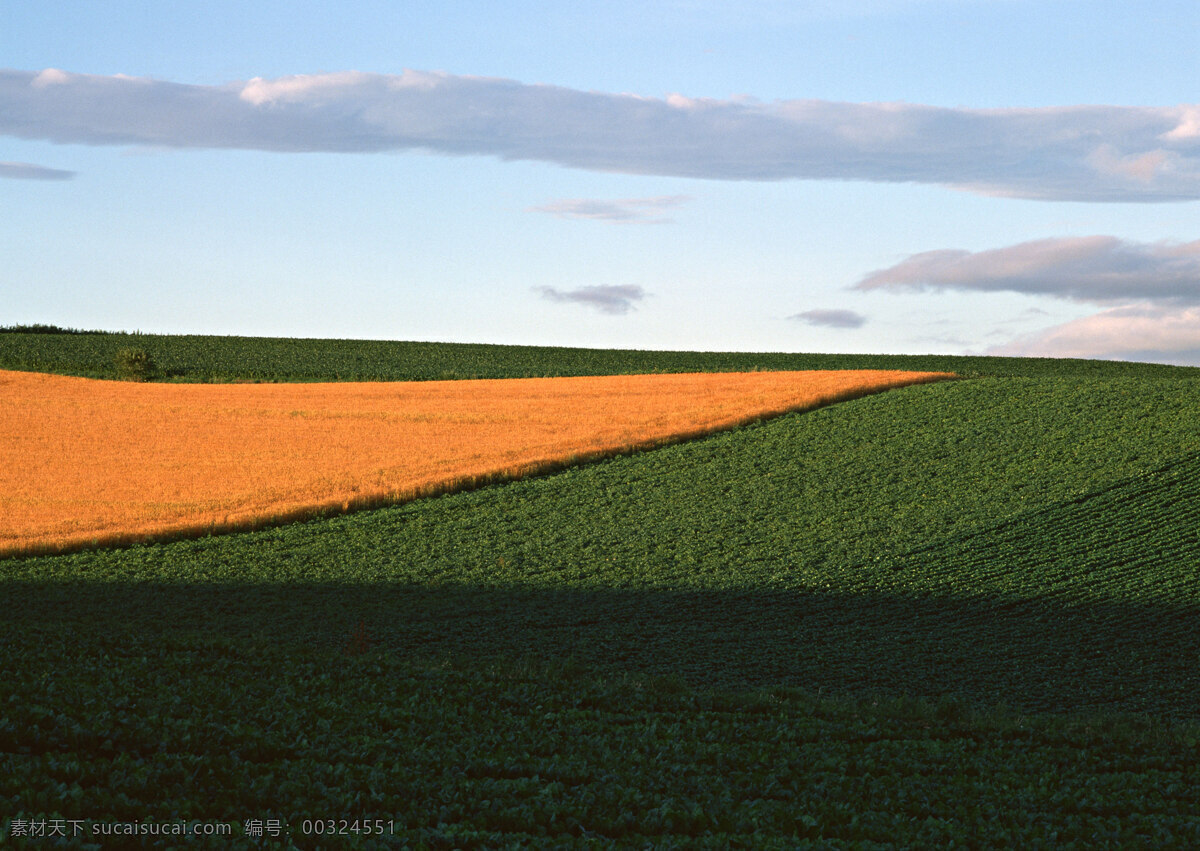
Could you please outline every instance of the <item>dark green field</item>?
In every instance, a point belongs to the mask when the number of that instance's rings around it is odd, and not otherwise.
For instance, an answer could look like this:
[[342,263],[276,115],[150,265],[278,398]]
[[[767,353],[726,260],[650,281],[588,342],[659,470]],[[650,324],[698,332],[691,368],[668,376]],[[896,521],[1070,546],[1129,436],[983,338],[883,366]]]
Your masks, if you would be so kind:
[[[984,358],[623,352],[434,344],[116,335],[0,333],[0,366],[112,377],[119,348],[146,349],[161,380],[411,379],[743,369],[882,368],[953,370],[970,380],[905,388],[671,447],[453,496],[264,531],[119,550],[0,561],[0,798],[5,819],[171,820],[284,821],[291,832],[262,847],[804,847],[1200,847],[1200,370],[1124,363]],[[387,834],[304,835],[306,819],[381,819]],[[228,847],[228,840],[190,839],[185,847]]]
[[[22,326],[0,327],[0,368],[40,371],[103,378],[121,378],[115,359],[116,352],[128,348],[142,348],[154,358],[157,379],[190,382],[231,381],[428,380],[686,372],[864,368],[956,372],[965,376],[1187,377],[1197,374],[1194,368],[1144,364],[1037,358],[756,353],[671,352],[448,343],[165,335],[72,331],[68,333],[13,333]],[[67,331],[50,326],[40,326],[58,332]]]

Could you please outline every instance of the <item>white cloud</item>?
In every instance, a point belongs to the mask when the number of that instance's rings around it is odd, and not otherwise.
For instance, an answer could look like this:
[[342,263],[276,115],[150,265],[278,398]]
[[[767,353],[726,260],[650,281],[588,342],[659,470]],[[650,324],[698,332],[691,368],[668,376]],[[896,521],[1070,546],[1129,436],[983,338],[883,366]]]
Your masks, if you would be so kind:
[[1007,343],[990,348],[986,353],[996,355],[1121,359],[1193,365],[1200,365],[1200,307],[1175,308],[1149,304],[1137,304],[1118,307],[1017,338]]
[[647,223],[656,224],[669,223],[674,221],[661,215],[664,211],[681,205],[691,199],[682,195],[632,198],[610,200],[598,199],[560,199],[528,209],[532,212],[546,212],[561,218],[594,220],[621,223]]
[[640,286],[632,285],[600,285],[588,286],[565,292],[549,286],[533,288],[545,298],[553,301],[578,303],[609,314],[625,314],[634,308],[634,303],[643,299],[646,294]]
[[71,75],[61,70],[52,68],[47,68],[40,72],[31,80],[30,85],[35,88],[43,88],[54,85],[67,83],[71,80]]
[[832,179],[933,183],[995,195],[1082,201],[1152,201],[1200,199],[1200,107],[1089,106],[978,110],[905,104],[861,104],[808,100],[761,102],[745,97],[723,100],[672,95],[664,99],[525,84],[509,80],[412,71],[392,76],[351,71],[252,80],[221,86],[200,86],[118,76],[82,75],[51,69],[40,72],[0,70],[0,134],[66,143],[296,151],[357,152],[414,149],[556,163],[570,167],[613,172],[737,180]]
[[1107,235],[1039,240],[986,251],[941,250],[918,253],[890,267],[867,274],[854,287],[861,290],[911,290],[1008,291],[1103,304],[1145,300],[1179,303],[1200,304],[1200,241],[1185,243],[1135,243]]
[[373,75],[352,71],[343,72],[309,75],[294,75],[274,80],[269,80],[259,77],[254,78],[245,83],[238,93],[239,98],[255,106],[272,103],[296,103],[303,102],[318,103],[327,97],[336,97],[340,91],[369,88],[374,81]]
[[1193,141],[1200,138],[1200,106],[1186,106],[1181,108],[1181,114],[1178,125],[1161,137],[1165,141]]
[[0,178],[43,180],[67,180],[75,177],[75,172],[51,168],[31,163],[15,162],[0,162]]
[[805,322],[810,325],[837,328],[859,328],[867,321],[866,317],[851,310],[839,309],[815,309],[788,316],[789,319]]

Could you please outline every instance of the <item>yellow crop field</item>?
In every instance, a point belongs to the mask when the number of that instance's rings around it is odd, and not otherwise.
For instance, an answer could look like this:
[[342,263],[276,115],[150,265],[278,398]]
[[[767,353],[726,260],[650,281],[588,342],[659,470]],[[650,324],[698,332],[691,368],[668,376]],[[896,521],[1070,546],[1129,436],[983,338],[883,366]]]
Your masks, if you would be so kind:
[[335,511],[386,504],[561,467],[571,463],[693,437],[779,413],[805,409],[890,388],[948,378],[944,372],[834,371],[672,374],[566,378],[315,384],[166,384],[117,382],[0,370],[0,555],[55,551],[248,528]]

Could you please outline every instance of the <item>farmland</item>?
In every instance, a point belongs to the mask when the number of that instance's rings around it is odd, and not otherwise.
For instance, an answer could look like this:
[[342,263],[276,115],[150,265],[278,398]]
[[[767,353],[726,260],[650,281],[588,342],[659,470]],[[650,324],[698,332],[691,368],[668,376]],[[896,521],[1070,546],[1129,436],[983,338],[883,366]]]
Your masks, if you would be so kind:
[[0,368],[37,371],[100,378],[120,378],[114,355],[124,349],[141,349],[153,356],[158,380],[194,382],[255,381],[405,381],[700,372],[735,372],[777,370],[891,369],[956,373],[963,376],[1091,377],[1186,377],[1195,373],[1187,368],[1160,365],[1039,358],[965,357],[934,355],[863,355],[613,350],[578,348],[388,341],[158,335],[135,333],[27,333],[13,330],[0,327]]
[[954,377],[948,374],[887,371],[832,371],[688,374],[467,381],[233,385],[173,385],[115,382],[0,370],[0,403],[7,411],[0,423],[0,507],[8,521],[0,533],[0,554],[46,552],[238,530],[455,491],[483,482],[517,478],[623,452],[648,449],[786,412],[807,409],[899,386]]
[[[1200,844],[1199,628],[1200,383],[1194,370],[1146,365],[988,359],[660,353],[551,354],[512,347],[477,368],[540,375],[604,369],[651,372],[818,368],[915,368],[971,375],[971,380],[914,386],[542,477],[355,514],[234,535],[2,562],[5,628],[0,639],[0,794],[6,813],[70,818],[282,818],[302,848],[301,820],[326,816],[393,819],[409,844],[442,847],[673,845],[731,847],[982,845],[1080,847],[1190,847]],[[209,338],[211,372],[193,339],[142,337],[140,344],[179,380],[319,380],[322,353],[338,350],[331,372],[359,356],[379,378],[477,374],[464,349],[395,344],[260,342],[261,351],[292,351],[296,358],[236,367],[242,340]],[[129,335],[0,335],[0,366],[102,375]],[[361,833],[346,844],[384,847]]]

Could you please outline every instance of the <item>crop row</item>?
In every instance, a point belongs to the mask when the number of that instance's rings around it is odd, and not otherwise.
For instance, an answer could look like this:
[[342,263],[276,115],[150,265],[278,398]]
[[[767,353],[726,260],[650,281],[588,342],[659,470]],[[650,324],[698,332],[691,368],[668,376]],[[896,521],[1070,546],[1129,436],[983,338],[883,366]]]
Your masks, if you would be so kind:
[[[1060,604],[1080,602],[1136,604],[1140,601],[1169,607],[1174,603],[1185,603],[1193,617],[1200,617],[1200,579],[1193,568],[1200,563],[1200,453],[1192,453],[1092,493],[1017,516],[996,526],[955,536],[886,561],[879,573],[891,572],[896,587],[902,587],[906,577],[919,573],[922,588],[949,594],[1017,595]],[[1030,588],[1029,576],[1037,576],[1038,588]]]
[[[353,655],[294,650],[212,636],[170,636],[128,645],[6,634],[0,674],[10,695],[0,727],[0,838],[13,819],[232,823],[240,837],[247,819],[277,820],[292,836],[263,842],[261,848],[330,847],[329,839],[301,833],[306,821],[336,818],[385,822],[384,837],[345,833],[334,847],[612,847],[787,848],[813,841],[823,847],[1185,847],[1200,844],[1200,773],[1196,725],[1075,716],[1053,718],[971,709],[953,700],[832,700],[784,689],[738,694],[698,693],[669,678],[584,676],[566,664],[425,665],[376,649]],[[196,839],[188,847],[228,847],[229,840]]]

